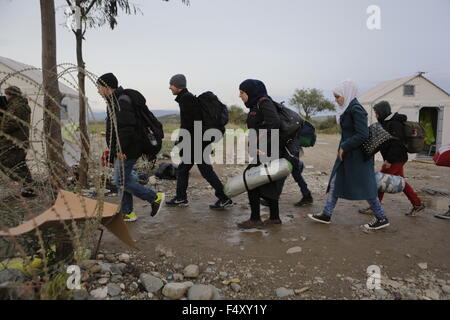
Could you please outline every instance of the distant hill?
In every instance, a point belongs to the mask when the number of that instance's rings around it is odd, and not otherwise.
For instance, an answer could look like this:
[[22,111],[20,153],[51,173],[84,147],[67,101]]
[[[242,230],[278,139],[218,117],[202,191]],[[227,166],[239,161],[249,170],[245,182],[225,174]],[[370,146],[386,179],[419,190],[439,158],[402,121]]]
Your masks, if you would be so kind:
[[[178,116],[178,120],[179,118],[179,111],[175,110],[171,110],[159,109],[157,110],[151,110],[154,115],[158,118],[171,115]],[[94,119],[92,119],[92,116],[89,112],[89,116],[90,122],[97,121],[103,121],[105,120],[107,116],[106,111],[94,111],[93,113]]]
[[175,122],[180,122],[180,115],[178,114],[168,114],[170,115],[157,116],[157,117],[162,123]]

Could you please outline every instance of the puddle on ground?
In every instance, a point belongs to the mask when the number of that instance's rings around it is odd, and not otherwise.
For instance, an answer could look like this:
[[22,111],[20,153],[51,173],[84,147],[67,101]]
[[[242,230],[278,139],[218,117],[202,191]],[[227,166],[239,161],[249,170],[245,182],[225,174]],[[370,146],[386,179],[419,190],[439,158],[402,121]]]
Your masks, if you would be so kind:
[[257,228],[253,229],[243,230],[238,230],[231,233],[226,239],[227,242],[233,245],[240,245],[244,243],[244,240],[260,238],[258,237],[264,237],[269,236],[270,232],[266,230],[256,229]]
[[435,197],[431,198],[427,197],[422,197],[422,199],[425,204],[427,208],[432,209],[438,211],[447,211],[449,207],[450,203],[450,198],[439,198]]

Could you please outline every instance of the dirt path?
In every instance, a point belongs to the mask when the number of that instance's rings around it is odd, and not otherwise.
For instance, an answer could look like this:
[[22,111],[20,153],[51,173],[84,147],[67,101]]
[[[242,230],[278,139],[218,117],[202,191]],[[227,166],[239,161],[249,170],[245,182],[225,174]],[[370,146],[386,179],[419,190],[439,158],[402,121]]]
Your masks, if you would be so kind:
[[[279,204],[283,225],[262,230],[239,231],[235,224],[248,218],[250,211],[246,194],[233,199],[238,203],[233,209],[225,212],[215,212],[208,209],[208,204],[215,202],[213,192],[196,170],[192,172],[189,193],[190,207],[183,209],[165,208],[157,218],[151,218],[143,202],[137,199],[134,206],[140,220],[129,225],[132,235],[142,249],[139,253],[131,251],[110,234],[106,234],[103,244],[103,250],[114,252],[133,252],[137,266],[145,270],[157,271],[166,276],[175,272],[174,264],[199,264],[202,272],[199,279],[220,288],[225,299],[277,299],[275,289],[282,287],[293,289],[310,288],[303,293],[289,297],[295,299],[408,298],[422,298],[434,294],[424,290],[438,291],[441,299],[448,298],[439,286],[450,285],[450,222],[437,219],[432,214],[447,211],[450,198],[431,196],[421,193],[429,208],[418,217],[411,218],[404,215],[411,207],[404,194],[385,195],[384,206],[391,223],[390,227],[375,233],[363,231],[359,226],[372,219],[357,212],[366,203],[339,200],[331,226],[321,225],[309,220],[306,214],[320,212],[325,199],[325,191],[338,142],[337,136],[321,136],[315,148],[306,150],[304,161],[307,167],[304,172],[305,178],[313,192],[315,203],[310,207],[299,209],[292,204],[300,199],[299,188],[290,176],[286,185]],[[409,163],[406,168],[409,181],[417,191],[426,188],[449,191],[450,169],[422,163]],[[366,290],[367,268],[372,265],[381,266],[382,289],[376,293]],[[226,272],[228,278],[240,278],[242,290],[237,293],[224,284],[218,275],[221,271]],[[158,181],[156,189],[166,192],[167,199],[174,195],[175,181]],[[241,171],[242,167],[216,167],[223,180]],[[161,257],[155,250],[159,245],[173,250],[174,257]],[[291,247],[301,247],[301,253],[286,254]],[[427,270],[421,269],[417,264],[426,262]],[[399,288],[391,282],[399,281]],[[382,164],[377,162],[377,169]],[[267,208],[263,212],[268,215]]]

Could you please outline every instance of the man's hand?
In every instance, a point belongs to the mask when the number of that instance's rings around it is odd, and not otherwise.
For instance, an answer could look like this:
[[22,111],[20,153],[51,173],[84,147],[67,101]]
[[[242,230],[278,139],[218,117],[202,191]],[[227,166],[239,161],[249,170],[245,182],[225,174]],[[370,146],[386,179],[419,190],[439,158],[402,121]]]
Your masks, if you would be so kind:
[[391,168],[391,163],[390,163],[386,160],[385,160],[382,166],[382,169],[386,169],[386,170]]
[[118,158],[121,160],[126,160],[127,158],[127,156],[126,155],[122,153],[118,153]]
[[338,152],[338,158],[342,161],[343,161],[344,155],[344,151],[341,147]]

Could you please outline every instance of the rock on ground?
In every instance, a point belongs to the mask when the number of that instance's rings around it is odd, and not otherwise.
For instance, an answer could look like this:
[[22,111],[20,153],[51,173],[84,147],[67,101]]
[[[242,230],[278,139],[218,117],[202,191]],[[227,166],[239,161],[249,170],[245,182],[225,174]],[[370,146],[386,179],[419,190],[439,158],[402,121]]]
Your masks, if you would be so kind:
[[149,274],[142,273],[140,276],[140,280],[144,287],[148,293],[155,293],[161,289],[164,285],[163,281],[159,278],[156,277]]
[[199,275],[199,266],[195,265],[189,265],[183,270],[184,277],[189,278],[197,278]]
[[276,289],[276,294],[278,298],[282,298],[295,295],[295,294],[294,290],[290,289],[287,289],[283,287]]
[[214,292],[211,286],[205,285],[199,284],[201,285],[196,284],[198,285],[194,285],[189,289],[188,294],[188,299],[191,300],[210,300],[213,298]]

